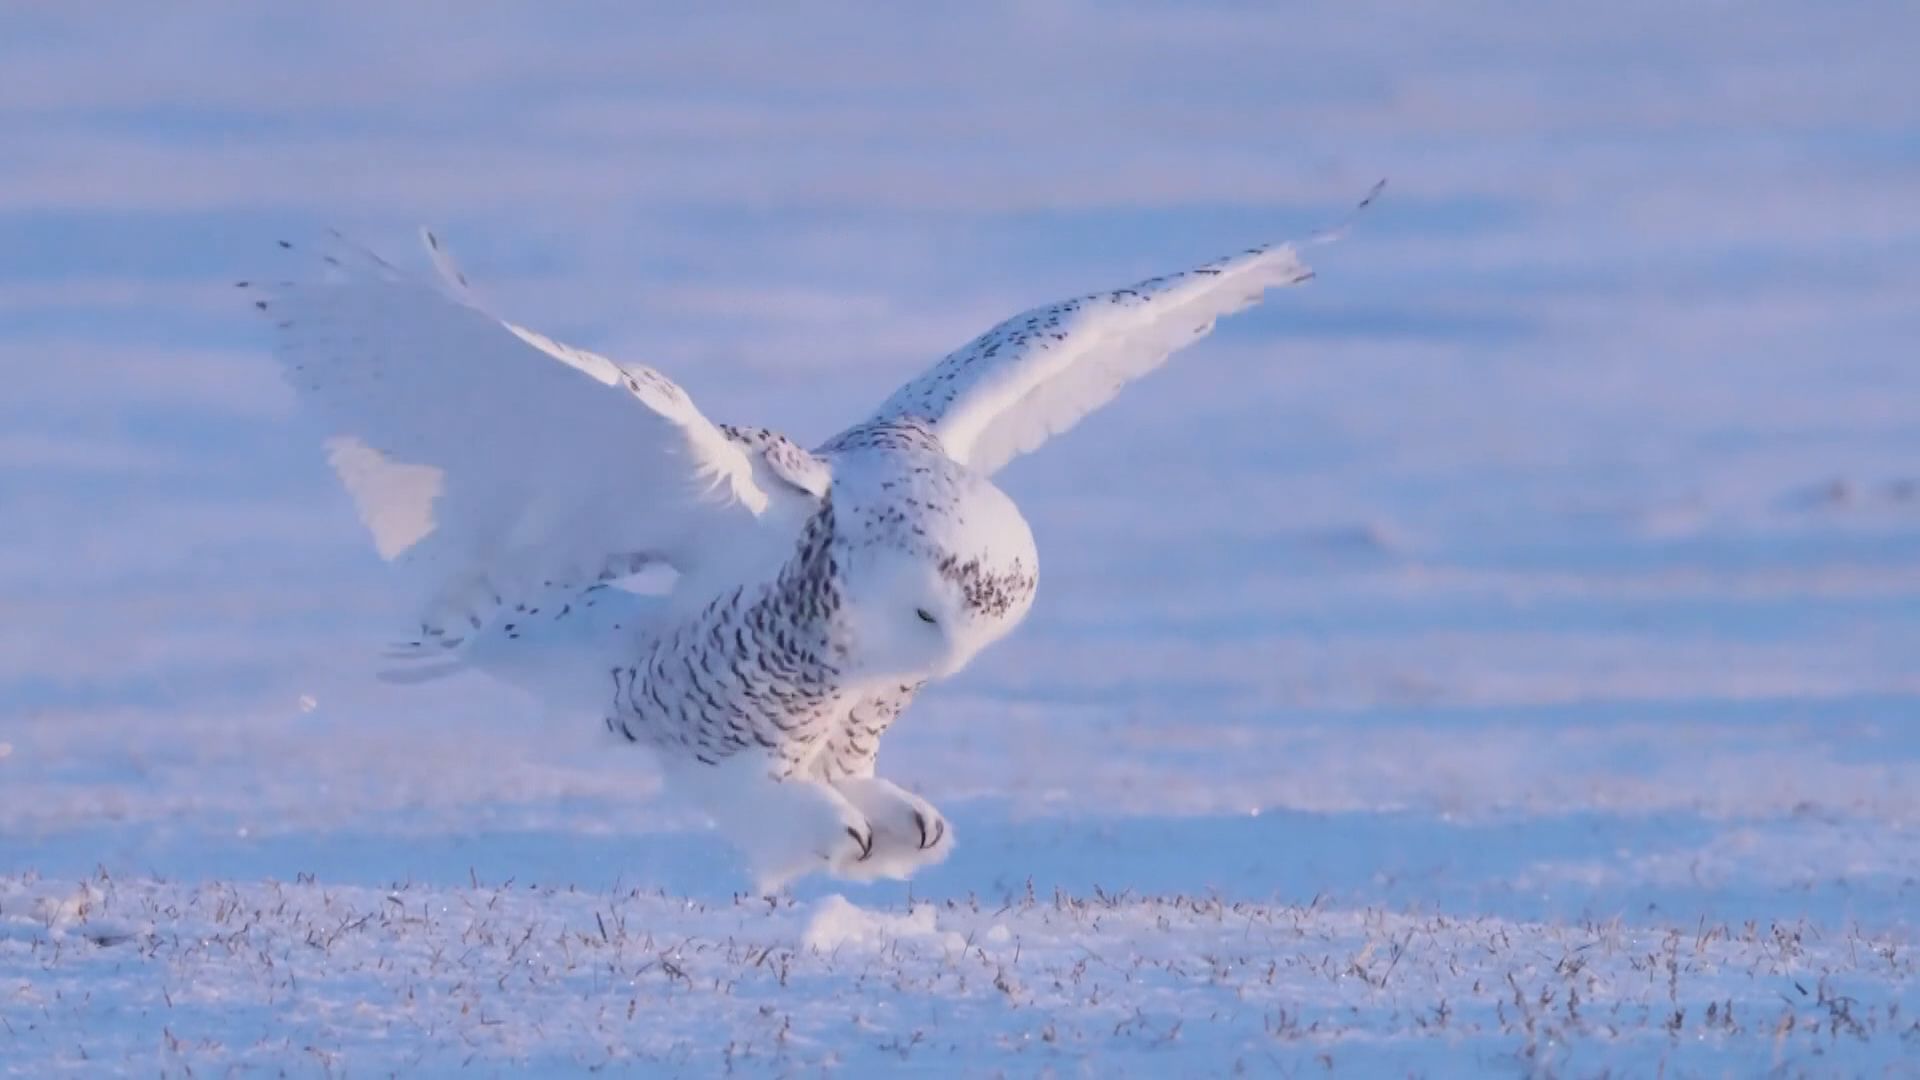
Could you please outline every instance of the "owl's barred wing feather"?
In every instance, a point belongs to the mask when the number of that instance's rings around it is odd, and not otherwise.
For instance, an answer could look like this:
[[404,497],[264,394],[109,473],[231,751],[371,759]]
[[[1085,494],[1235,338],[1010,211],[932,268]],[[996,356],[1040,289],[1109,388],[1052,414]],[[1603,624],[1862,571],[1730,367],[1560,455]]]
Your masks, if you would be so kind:
[[[1259,302],[1268,290],[1303,283],[1313,276],[1290,244],[1257,247],[1184,272],[1033,309],[1008,319],[948,356],[890,397],[866,423],[909,418],[927,423],[952,458],[988,475],[1112,401],[1125,385],[1162,365],[1172,353],[1208,334],[1217,320]],[[1363,210],[1382,189],[1381,181],[1358,206]],[[1318,239],[1332,239],[1338,232],[1329,230]]]
[[416,279],[337,237],[314,247],[281,245],[313,271],[272,285],[247,284],[275,328],[275,355],[302,402],[326,424],[331,460],[385,558],[406,569],[417,594],[422,636],[453,645],[501,614],[630,570],[637,562],[662,561],[685,573],[723,544],[715,538],[753,526],[768,502],[745,451],[704,417],[680,387],[649,367],[617,364],[503,322],[477,305],[459,272],[429,238],[442,282]]
[[1255,249],[1189,271],[1037,308],[1012,317],[953,353],[887,399],[873,419],[917,418],[928,422],[951,457],[989,475],[1016,456],[1031,451],[1112,400],[1126,384],[1156,369],[1174,352],[1208,333],[1217,319],[1256,303],[1267,289],[1296,284],[1312,276],[1289,245]]

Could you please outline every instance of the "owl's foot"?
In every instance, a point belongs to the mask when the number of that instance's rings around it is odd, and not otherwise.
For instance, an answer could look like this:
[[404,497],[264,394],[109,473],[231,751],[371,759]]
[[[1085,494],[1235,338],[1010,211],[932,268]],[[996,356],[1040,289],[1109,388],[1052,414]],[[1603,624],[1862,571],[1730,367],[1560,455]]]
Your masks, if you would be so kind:
[[743,831],[729,831],[746,858],[760,893],[772,894],[800,875],[823,868],[839,876],[849,876],[876,853],[878,840],[876,830],[859,808],[828,785],[810,779],[769,780],[768,789],[751,824]]
[[953,850],[953,832],[942,814],[927,801],[886,780],[875,777],[851,777],[832,781],[832,786],[872,824],[872,850],[866,858],[832,868],[835,875],[860,881],[884,877],[904,880],[922,868],[942,862]]
[[859,807],[829,784],[809,779],[774,779],[764,763],[739,754],[718,765],[687,769],[672,779],[695,800],[744,857],[759,893],[771,894],[808,872],[825,869],[839,876],[857,876],[857,868],[879,852],[879,833]]

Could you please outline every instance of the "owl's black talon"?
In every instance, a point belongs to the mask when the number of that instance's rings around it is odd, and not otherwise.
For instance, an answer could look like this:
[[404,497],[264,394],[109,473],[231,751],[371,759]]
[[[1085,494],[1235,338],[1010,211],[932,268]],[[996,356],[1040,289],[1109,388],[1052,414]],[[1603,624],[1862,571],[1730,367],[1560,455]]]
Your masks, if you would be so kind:
[[926,850],[938,845],[946,833],[946,824],[943,817],[934,816],[930,830],[927,816],[921,810],[913,809],[913,817],[920,834],[919,849]]
[[864,861],[871,856],[873,842],[871,830],[864,836],[852,826],[848,826],[845,831],[859,846],[861,850],[860,861]]

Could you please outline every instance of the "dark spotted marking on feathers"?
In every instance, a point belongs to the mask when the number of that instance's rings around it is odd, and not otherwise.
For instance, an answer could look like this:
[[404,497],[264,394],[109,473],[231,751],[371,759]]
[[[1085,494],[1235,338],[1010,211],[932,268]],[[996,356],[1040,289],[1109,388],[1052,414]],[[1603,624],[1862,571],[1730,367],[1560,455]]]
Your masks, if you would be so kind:
[[[1011,357],[1069,347],[1076,334],[1094,334],[1078,316],[1108,310],[1136,310],[1151,304],[1183,282],[1199,277],[1214,278],[1244,262],[1269,253],[1281,245],[1264,245],[1185,271],[1150,278],[1125,288],[1093,293],[1016,314],[944,357],[933,368],[892,395],[875,414],[884,421],[912,417],[933,423],[946,415],[956,401],[1008,362],[1001,354]],[[1294,283],[1310,279],[1312,272],[1304,272],[1293,279]],[[836,438],[829,447],[853,434],[852,430]]]
[[1037,573],[1015,558],[1007,570],[999,571],[986,567],[977,559],[962,562],[949,553],[937,565],[940,574],[961,589],[965,607],[978,614],[992,618],[1001,618],[1031,598],[1037,587]]
[[929,424],[916,417],[900,417],[861,424],[849,429],[822,446],[819,452],[823,454],[868,450],[893,451],[921,451],[944,455],[945,450]]
[[807,523],[795,553],[772,582],[753,588],[739,587],[714,599],[698,616],[650,641],[636,664],[613,670],[614,696],[608,723],[629,740],[682,748],[700,762],[715,763],[752,746],[774,751],[780,776],[797,771],[848,704],[839,629],[843,599],[834,555],[834,508],[829,497]]
[[831,781],[850,777],[870,775],[878,752],[880,739],[923,687],[924,681],[902,685],[866,697],[856,702],[849,710],[844,725],[830,736],[813,766],[820,778]]

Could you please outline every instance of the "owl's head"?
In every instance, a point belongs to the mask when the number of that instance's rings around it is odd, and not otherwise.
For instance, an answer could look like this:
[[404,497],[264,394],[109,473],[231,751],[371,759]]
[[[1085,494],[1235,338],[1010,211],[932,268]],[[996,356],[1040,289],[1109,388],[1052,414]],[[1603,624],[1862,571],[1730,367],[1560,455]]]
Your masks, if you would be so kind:
[[954,674],[983,649],[1009,633],[1029,611],[1037,587],[1038,559],[1031,531],[1012,500],[986,479],[938,453],[895,453],[836,470],[832,493],[835,523],[834,554],[840,570],[842,631],[848,638],[847,658],[859,675],[890,679],[936,678]]

